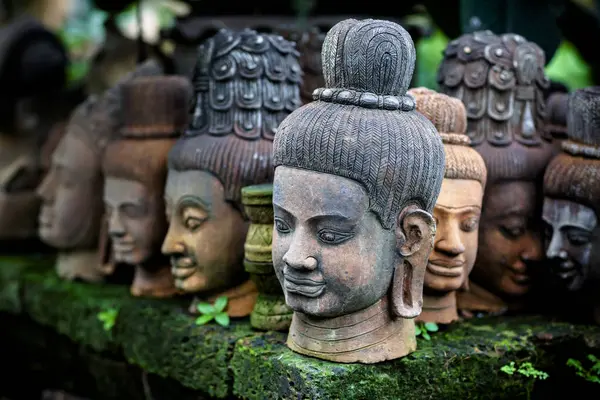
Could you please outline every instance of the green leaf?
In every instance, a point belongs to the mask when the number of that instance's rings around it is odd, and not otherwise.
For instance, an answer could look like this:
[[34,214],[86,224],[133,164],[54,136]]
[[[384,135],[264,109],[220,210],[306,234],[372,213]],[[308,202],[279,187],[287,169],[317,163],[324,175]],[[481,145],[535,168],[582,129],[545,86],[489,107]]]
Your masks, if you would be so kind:
[[426,340],[430,340],[431,338],[429,334],[426,330],[423,330],[422,333],[422,337]]
[[230,325],[230,318],[228,314],[223,312],[221,312],[215,316],[215,321],[220,325],[225,327]]
[[215,311],[220,313],[220,312],[224,311],[228,303],[228,298],[225,296],[221,296],[217,298],[214,304],[214,307]]
[[436,323],[430,322],[426,322],[424,325],[427,331],[432,332],[437,332],[439,329],[438,325]]
[[199,304],[198,302],[197,309],[198,311],[203,314],[209,314],[211,315],[215,313],[215,309],[211,304],[204,302],[200,302]]
[[198,325],[204,325],[211,321],[214,317],[214,316],[209,314],[205,314],[198,317],[195,322],[197,326]]
[[415,336],[417,336],[421,335],[422,331],[419,325],[415,325]]
[[514,362],[510,362],[510,364],[505,365],[500,368],[501,371],[509,375],[513,375],[515,371],[515,369]]

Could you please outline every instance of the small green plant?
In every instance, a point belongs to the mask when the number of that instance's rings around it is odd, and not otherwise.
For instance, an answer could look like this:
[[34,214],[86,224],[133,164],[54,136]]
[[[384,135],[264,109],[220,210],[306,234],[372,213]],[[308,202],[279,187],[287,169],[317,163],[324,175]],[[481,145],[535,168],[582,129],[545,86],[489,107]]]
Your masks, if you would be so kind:
[[415,334],[418,338],[420,336],[426,340],[430,340],[431,339],[430,332],[436,332],[440,329],[439,328],[437,324],[432,322],[419,322],[415,324]]
[[116,319],[118,315],[118,309],[112,307],[98,313],[97,316],[98,320],[103,323],[103,327],[105,331],[111,331],[115,323]]
[[575,359],[569,358],[566,365],[571,367],[575,369],[577,375],[581,377],[590,382],[596,383],[600,384],[600,359],[590,354],[586,357],[593,365],[588,369],[584,367],[580,361]]
[[512,361],[508,364],[503,366],[500,370],[505,373],[509,375],[514,375],[515,372],[529,378],[544,380],[550,376],[545,372],[535,369],[530,362],[526,362],[517,367],[514,361]]
[[228,314],[224,311],[228,303],[228,299],[224,296],[220,296],[215,301],[214,305],[204,302],[199,303],[197,306],[197,310],[202,314],[195,321],[196,325],[204,325],[206,324],[214,319],[218,324],[225,327],[230,324],[230,319]]

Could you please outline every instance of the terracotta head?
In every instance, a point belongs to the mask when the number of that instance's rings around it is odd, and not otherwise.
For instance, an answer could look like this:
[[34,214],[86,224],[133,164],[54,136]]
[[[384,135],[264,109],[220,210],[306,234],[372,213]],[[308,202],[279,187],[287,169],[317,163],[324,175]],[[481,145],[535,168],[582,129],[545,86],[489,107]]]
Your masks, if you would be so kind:
[[[61,250],[92,249],[97,247],[103,210],[102,196],[103,182],[100,168],[101,154],[111,137],[112,129],[93,129],[93,122],[98,116],[97,107],[99,103],[96,98],[90,98],[76,108],[72,115],[65,134],[52,155],[50,169],[37,191],[42,200],[42,205],[39,217],[39,234],[41,239],[48,244]],[[73,215],[79,216],[74,220]]]
[[550,84],[544,73],[545,57],[540,47],[516,34],[495,35],[487,30],[464,35],[451,42],[445,50],[445,57],[440,67],[438,79],[442,92],[462,100],[467,111],[467,133],[474,147],[484,159],[488,173],[481,219],[477,260],[470,277],[472,281],[503,300],[514,299],[526,294],[531,284],[530,269],[531,263],[542,258],[540,230],[541,202],[541,181],[545,167],[554,151],[544,130],[545,104],[543,91]]
[[[273,198],[275,218],[273,242],[273,260],[276,273],[283,288],[287,304],[296,312],[287,344],[296,351],[338,361],[375,362],[404,355],[411,351],[408,347],[385,348],[386,354],[340,357],[331,349],[315,349],[297,329],[307,317],[338,321],[373,312],[382,318],[383,327],[405,318],[415,318],[421,311],[423,280],[436,225],[431,214],[443,180],[444,156],[442,142],[433,125],[415,109],[414,99],[406,94],[414,70],[415,50],[409,34],[400,26],[390,21],[349,19],[336,24],[326,36],[322,51],[325,87],[314,91],[314,101],[298,109],[280,124],[274,143],[275,180]],[[347,344],[349,352],[355,352],[355,346]]]
[[[120,91],[122,84],[136,76],[151,75],[159,72],[153,66],[145,65],[138,71],[127,76],[122,82],[99,97],[91,97],[77,108],[72,115],[64,135],[52,156],[49,172],[37,190],[42,200],[42,206],[39,218],[39,234],[42,240],[52,246],[63,250],[86,249],[97,248],[104,210],[103,201],[104,182],[101,167],[103,154],[109,142],[118,136],[122,120],[122,104]],[[73,215],[79,216],[74,220]]]
[[[425,297],[424,304],[424,314],[433,322],[449,322],[457,318],[455,298],[447,304],[440,300],[447,295],[467,285],[469,275],[475,262],[478,245],[478,230],[487,172],[483,159],[470,145],[470,139],[465,135],[467,123],[465,108],[460,100],[425,88],[418,88],[407,91],[416,99],[417,110],[428,118],[434,125],[440,134],[444,146],[446,167],[441,189],[433,214],[436,222],[436,233],[433,250],[430,256],[425,275],[424,288]],[[446,310],[447,305],[453,310]]]
[[241,202],[241,188],[248,185],[273,182],[272,145],[277,126],[292,111],[300,105],[299,86],[301,79],[298,55],[293,44],[278,36],[258,33],[248,30],[237,32],[222,30],[199,47],[193,82],[194,92],[190,126],[169,153],[165,199],[169,229],[162,248],[163,253],[171,257],[172,271],[177,288],[190,292],[205,292],[230,288],[248,279],[243,266],[244,244],[248,226]]
[[167,172],[167,156],[176,138],[180,136],[187,122],[187,110],[191,92],[190,82],[185,78],[173,76],[159,76],[155,77],[140,77],[125,84],[122,89],[124,116],[124,120],[119,139],[108,145],[104,155],[102,167],[105,178],[104,199],[108,224],[108,233],[111,240],[114,262],[134,265],[143,265],[162,257],[160,250],[167,228],[164,204],[164,188]]
[[569,97],[568,126],[568,138],[562,144],[562,153],[555,157],[548,166],[544,178],[544,194],[543,217],[546,229],[546,254],[553,274],[568,290],[575,291],[581,289],[588,280],[600,278],[600,271],[597,267],[600,261],[599,245],[600,241],[600,87],[590,87],[573,92]]

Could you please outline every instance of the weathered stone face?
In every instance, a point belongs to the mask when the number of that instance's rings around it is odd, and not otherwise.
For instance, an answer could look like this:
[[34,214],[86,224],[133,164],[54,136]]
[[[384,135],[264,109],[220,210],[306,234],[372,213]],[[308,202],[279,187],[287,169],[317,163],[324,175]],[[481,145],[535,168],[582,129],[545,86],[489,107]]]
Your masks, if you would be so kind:
[[106,209],[106,218],[108,222],[108,232],[112,242],[112,250],[115,261],[132,265],[138,265],[147,262],[156,255],[164,230],[164,207],[160,193],[153,193],[141,183],[131,180],[107,177],[104,194]]
[[509,297],[521,296],[529,291],[531,283],[530,268],[531,263],[542,258],[541,239],[539,235],[540,228],[537,217],[536,186],[534,182],[518,181],[510,181],[488,185],[483,201],[484,206],[480,224],[479,247],[477,262],[471,274],[474,281],[479,283],[501,297]]
[[37,190],[38,194],[42,199],[42,205],[39,217],[39,234],[42,240],[56,248],[69,250],[78,249],[91,249],[97,246],[98,238],[103,211],[102,198],[103,182],[102,177],[95,153],[81,141],[68,132],[59,144],[52,157],[50,170]]
[[441,191],[433,213],[436,223],[436,233],[433,250],[429,259],[424,282],[426,290],[437,292],[448,292],[460,289],[464,284],[474,264],[477,252],[478,242],[478,231],[483,193],[483,189],[479,181],[463,179],[443,179]]
[[229,288],[239,282],[239,277],[244,274],[243,266],[244,246],[248,224],[231,202],[226,201],[223,185],[215,176],[208,172],[199,170],[178,171],[171,169],[168,173],[165,194],[166,211],[169,222],[169,228],[162,247],[162,252],[171,258],[172,272],[175,279],[176,287],[187,292],[203,292],[212,290]]
[[546,225],[546,256],[554,276],[559,279],[566,289],[575,291],[583,287],[584,283],[590,276],[592,265],[594,245],[598,246],[598,219],[594,210],[584,205],[574,202],[546,197],[544,201],[543,218]]
[[394,267],[401,259],[395,249],[395,236],[393,231],[383,229],[375,214],[368,210],[369,199],[364,188],[358,183],[343,177],[281,166],[276,169],[273,198],[275,217],[275,226],[273,242],[273,255],[275,270],[284,291],[287,304],[295,311],[318,317],[335,317],[356,312],[374,304],[385,296],[390,288]]

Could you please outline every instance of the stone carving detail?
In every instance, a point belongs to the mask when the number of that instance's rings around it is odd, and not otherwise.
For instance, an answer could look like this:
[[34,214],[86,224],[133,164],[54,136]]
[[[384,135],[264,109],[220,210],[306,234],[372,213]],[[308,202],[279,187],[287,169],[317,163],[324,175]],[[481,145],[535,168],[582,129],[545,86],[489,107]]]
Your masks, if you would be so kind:
[[[104,214],[103,195],[104,182],[101,167],[102,158],[107,144],[118,136],[123,118],[121,92],[121,86],[135,77],[157,75],[161,72],[155,63],[145,63],[134,72],[129,74],[117,85],[98,97],[90,97],[73,112],[64,136],[52,155],[49,171],[36,191],[43,202],[39,216],[39,234],[42,240],[59,251],[56,267],[58,275],[65,279],[81,279],[87,281],[99,281],[114,271],[114,264],[104,262],[105,248],[102,219]],[[74,220],[73,215],[79,216]]]
[[494,35],[491,31],[480,31],[472,34],[464,35],[449,43],[444,53],[444,60],[440,66],[437,80],[444,93],[461,99],[466,106],[468,122],[467,134],[475,146],[485,141],[493,145],[507,146],[514,140],[526,146],[538,146],[541,140],[540,134],[545,136],[545,132],[542,128],[546,113],[543,91],[551,85],[544,73],[545,59],[543,51],[536,45],[515,34]]
[[467,124],[465,108],[461,101],[425,88],[410,89],[409,94],[415,97],[418,111],[427,117],[434,125],[440,134],[444,146],[446,167],[441,189],[433,214],[436,221],[436,233],[434,244],[425,275],[423,301],[423,310],[417,320],[446,324],[457,320],[456,291],[468,287],[468,277],[473,267],[477,253],[479,220],[487,172],[483,159],[470,145],[470,140],[465,134]]
[[248,231],[245,244],[245,251],[244,266],[258,289],[259,295],[251,315],[251,323],[254,328],[264,330],[288,330],[291,320],[292,312],[286,304],[281,287],[273,269],[272,257],[273,213],[272,197],[273,189],[272,184],[251,185],[242,189],[242,201],[245,212],[251,222]]
[[399,25],[389,21],[348,19],[337,24],[328,32],[323,45],[322,60],[325,88],[316,91],[314,101],[296,110],[280,124],[274,143],[275,174],[273,196],[275,227],[273,238],[273,263],[287,303],[294,311],[287,343],[293,351],[332,361],[373,363],[404,356],[416,348],[413,319],[421,312],[423,280],[435,233],[435,223],[431,214],[443,180],[444,154],[442,142],[432,123],[414,110],[414,99],[406,94],[414,70],[415,50],[409,34]]
[[545,167],[555,150],[545,130],[546,107],[543,90],[549,86],[549,81],[544,74],[545,57],[540,47],[516,34],[495,35],[487,30],[464,35],[449,43],[439,70],[438,80],[441,92],[461,99],[467,111],[467,133],[474,147],[484,159],[488,173],[480,224],[477,260],[470,276],[469,292],[458,293],[458,307],[467,315],[477,312],[501,313],[509,308],[516,309],[523,306],[525,297],[532,284],[530,266],[542,258],[541,237],[541,182]]
[[[272,145],[279,123],[300,104],[299,89],[301,82],[301,72],[294,44],[277,35],[263,34],[250,30],[236,32],[224,29],[199,46],[193,81],[194,93],[190,114],[191,121],[188,128],[169,154],[169,170],[166,187],[167,214],[170,218],[169,230],[163,244],[163,253],[171,257],[176,287],[186,292],[195,293],[209,301],[219,294],[229,297],[227,313],[231,316],[240,317],[251,313],[257,296],[256,287],[244,270],[244,244],[249,224],[243,210],[241,190],[245,186],[273,182]],[[189,311],[197,312],[193,303]]]
[[187,124],[187,108],[191,95],[191,86],[186,78],[173,76],[169,77],[156,76],[133,79],[122,87],[124,120],[119,139],[110,143],[105,151],[102,166],[105,177],[104,200],[112,255],[115,262],[135,266],[135,273],[130,293],[135,296],[166,297],[176,293],[167,259],[161,254],[160,250],[167,228],[164,203],[164,188],[167,171],[167,156],[170,149]]
[[571,305],[570,314],[582,311],[587,314],[589,320],[591,315],[596,323],[600,323],[600,298],[597,293],[600,279],[600,254],[599,250],[600,225],[600,87],[593,87],[574,91],[569,98],[567,119],[568,137],[562,144],[563,151],[552,160],[548,166],[544,178],[544,196],[543,217],[546,229],[546,255],[553,275],[563,288],[572,293],[576,293],[583,310]]

